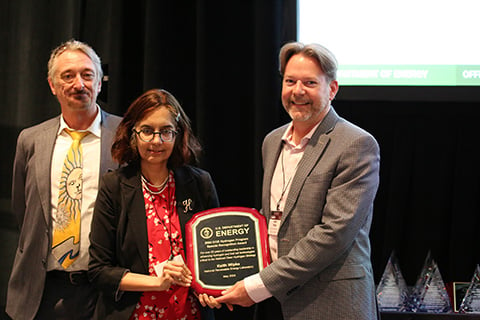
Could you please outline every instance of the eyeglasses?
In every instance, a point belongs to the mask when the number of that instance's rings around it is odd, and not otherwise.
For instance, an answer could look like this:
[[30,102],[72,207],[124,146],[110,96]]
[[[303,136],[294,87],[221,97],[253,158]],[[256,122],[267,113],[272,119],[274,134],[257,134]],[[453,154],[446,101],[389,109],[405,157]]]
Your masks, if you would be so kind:
[[172,142],[175,137],[177,133],[175,130],[169,129],[163,129],[157,132],[150,128],[143,128],[139,131],[136,131],[133,127],[132,131],[136,133],[140,138],[141,140],[145,142],[152,142],[156,134],[158,134],[162,142]]
[[[62,81],[68,84],[70,84],[77,80],[77,74],[71,71],[60,74],[59,76]],[[80,73],[80,77],[82,78],[82,81],[89,82],[94,81],[95,79],[95,73],[92,71],[88,71],[88,70]]]

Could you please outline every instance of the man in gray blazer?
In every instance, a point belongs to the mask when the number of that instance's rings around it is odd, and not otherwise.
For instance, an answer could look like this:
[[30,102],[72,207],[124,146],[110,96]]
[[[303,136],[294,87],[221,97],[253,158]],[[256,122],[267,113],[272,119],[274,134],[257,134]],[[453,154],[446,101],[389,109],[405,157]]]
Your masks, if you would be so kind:
[[[18,220],[20,231],[18,246],[8,286],[6,312],[13,319],[89,319],[93,313],[97,297],[96,291],[87,279],[86,272],[88,265],[88,235],[100,176],[109,169],[117,167],[111,158],[110,152],[113,136],[121,118],[107,113],[100,109],[96,102],[101,86],[102,72],[100,59],[93,49],[86,44],[75,40],[69,40],[52,51],[48,65],[48,81],[52,92],[58,99],[61,109],[61,115],[37,125],[23,130],[18,138],[13,171],[12,204],[13,211]],[[66,130],[89,132],[81,141],[83,153],[83,170],[80,178],[82,199],[80,212],[81,218],[79,252],[73,254],[74,262],[66,268],[52,253],[52,245],[53,229],[61,218],[58,202],[60,183],[64,161],[73,139]]]
[[257,318],[262,319],[344,319],[369,320],[377,318],[375,288],[370,257],[369,233],[372,220],[373,204],[379,182],[379,147],[375,139],[367,132],[338,116],[331,104],[338,90],[338,83],[336,79],[337,63],[332,53],[322,46],[315,44],[305,45],[297,42],[284,45],[280,52],[280,71],[282,75],[282,103],[292,119],[290,123],[274,130],[266,136],[262,149],[264,171],[262,203],[262,212],[267,217],[269,243],[273,262],[259,273],[246,278],[225,291],[216,301],[233,305],[250,306],[257,301]]

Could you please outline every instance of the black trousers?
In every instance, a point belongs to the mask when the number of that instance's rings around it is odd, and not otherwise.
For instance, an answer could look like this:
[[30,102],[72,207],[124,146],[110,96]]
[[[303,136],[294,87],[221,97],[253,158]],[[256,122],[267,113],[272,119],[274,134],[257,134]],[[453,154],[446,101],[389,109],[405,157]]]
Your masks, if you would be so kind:
[[254,318],[256,320],[283,320],[283,317],[281,305],[278,300],[273,297],[265,300],[257,304],[255,309]]
[[52,319],[59,320],[86,320],[92,319],[98,296],[97,290],[87,280],[85,272],[73,274],[60,271],[52,271],[47,273],[46,281],[41,303],[35,319],[42,320],[48,320]]

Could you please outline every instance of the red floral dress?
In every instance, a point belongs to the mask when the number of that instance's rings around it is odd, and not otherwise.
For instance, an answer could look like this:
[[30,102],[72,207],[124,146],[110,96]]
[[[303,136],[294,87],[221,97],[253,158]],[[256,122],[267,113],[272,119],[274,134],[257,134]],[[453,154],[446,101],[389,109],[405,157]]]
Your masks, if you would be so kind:
[[[156,276],[154,266],[176,255],[181,254],[185,262],[185,257],[180,224],[175,204],[175,183],[172,171],[170,172],[167,184],[163,190],[156,189],[143,183],[143,190],[147,220],[147,224],[149,247],[149,275]],[[144,292],[136,306],[136,307],[129,320],[140,319],[150,319],[189,320],[200,319],[200,312],[196,297],[191,292],[188,287],[172,285],[169,290],[157,292]]]

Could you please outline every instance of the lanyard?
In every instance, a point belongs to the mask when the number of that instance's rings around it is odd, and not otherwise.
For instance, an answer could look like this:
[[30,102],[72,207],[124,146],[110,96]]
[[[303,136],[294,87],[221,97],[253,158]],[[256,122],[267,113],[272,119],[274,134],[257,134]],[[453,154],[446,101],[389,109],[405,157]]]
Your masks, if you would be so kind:
[[300,161],[298,161],[296,165],[292,175],[291,175],[286,184],[285,182],[286,176],[285,178],[284,158],[284,147],[282,147],[281,155],[280,156],[281,160],[282,178],[282,191],[276,206],[276,211],[280,212],[280,204],[284,196],[287,189],[294,177]]

